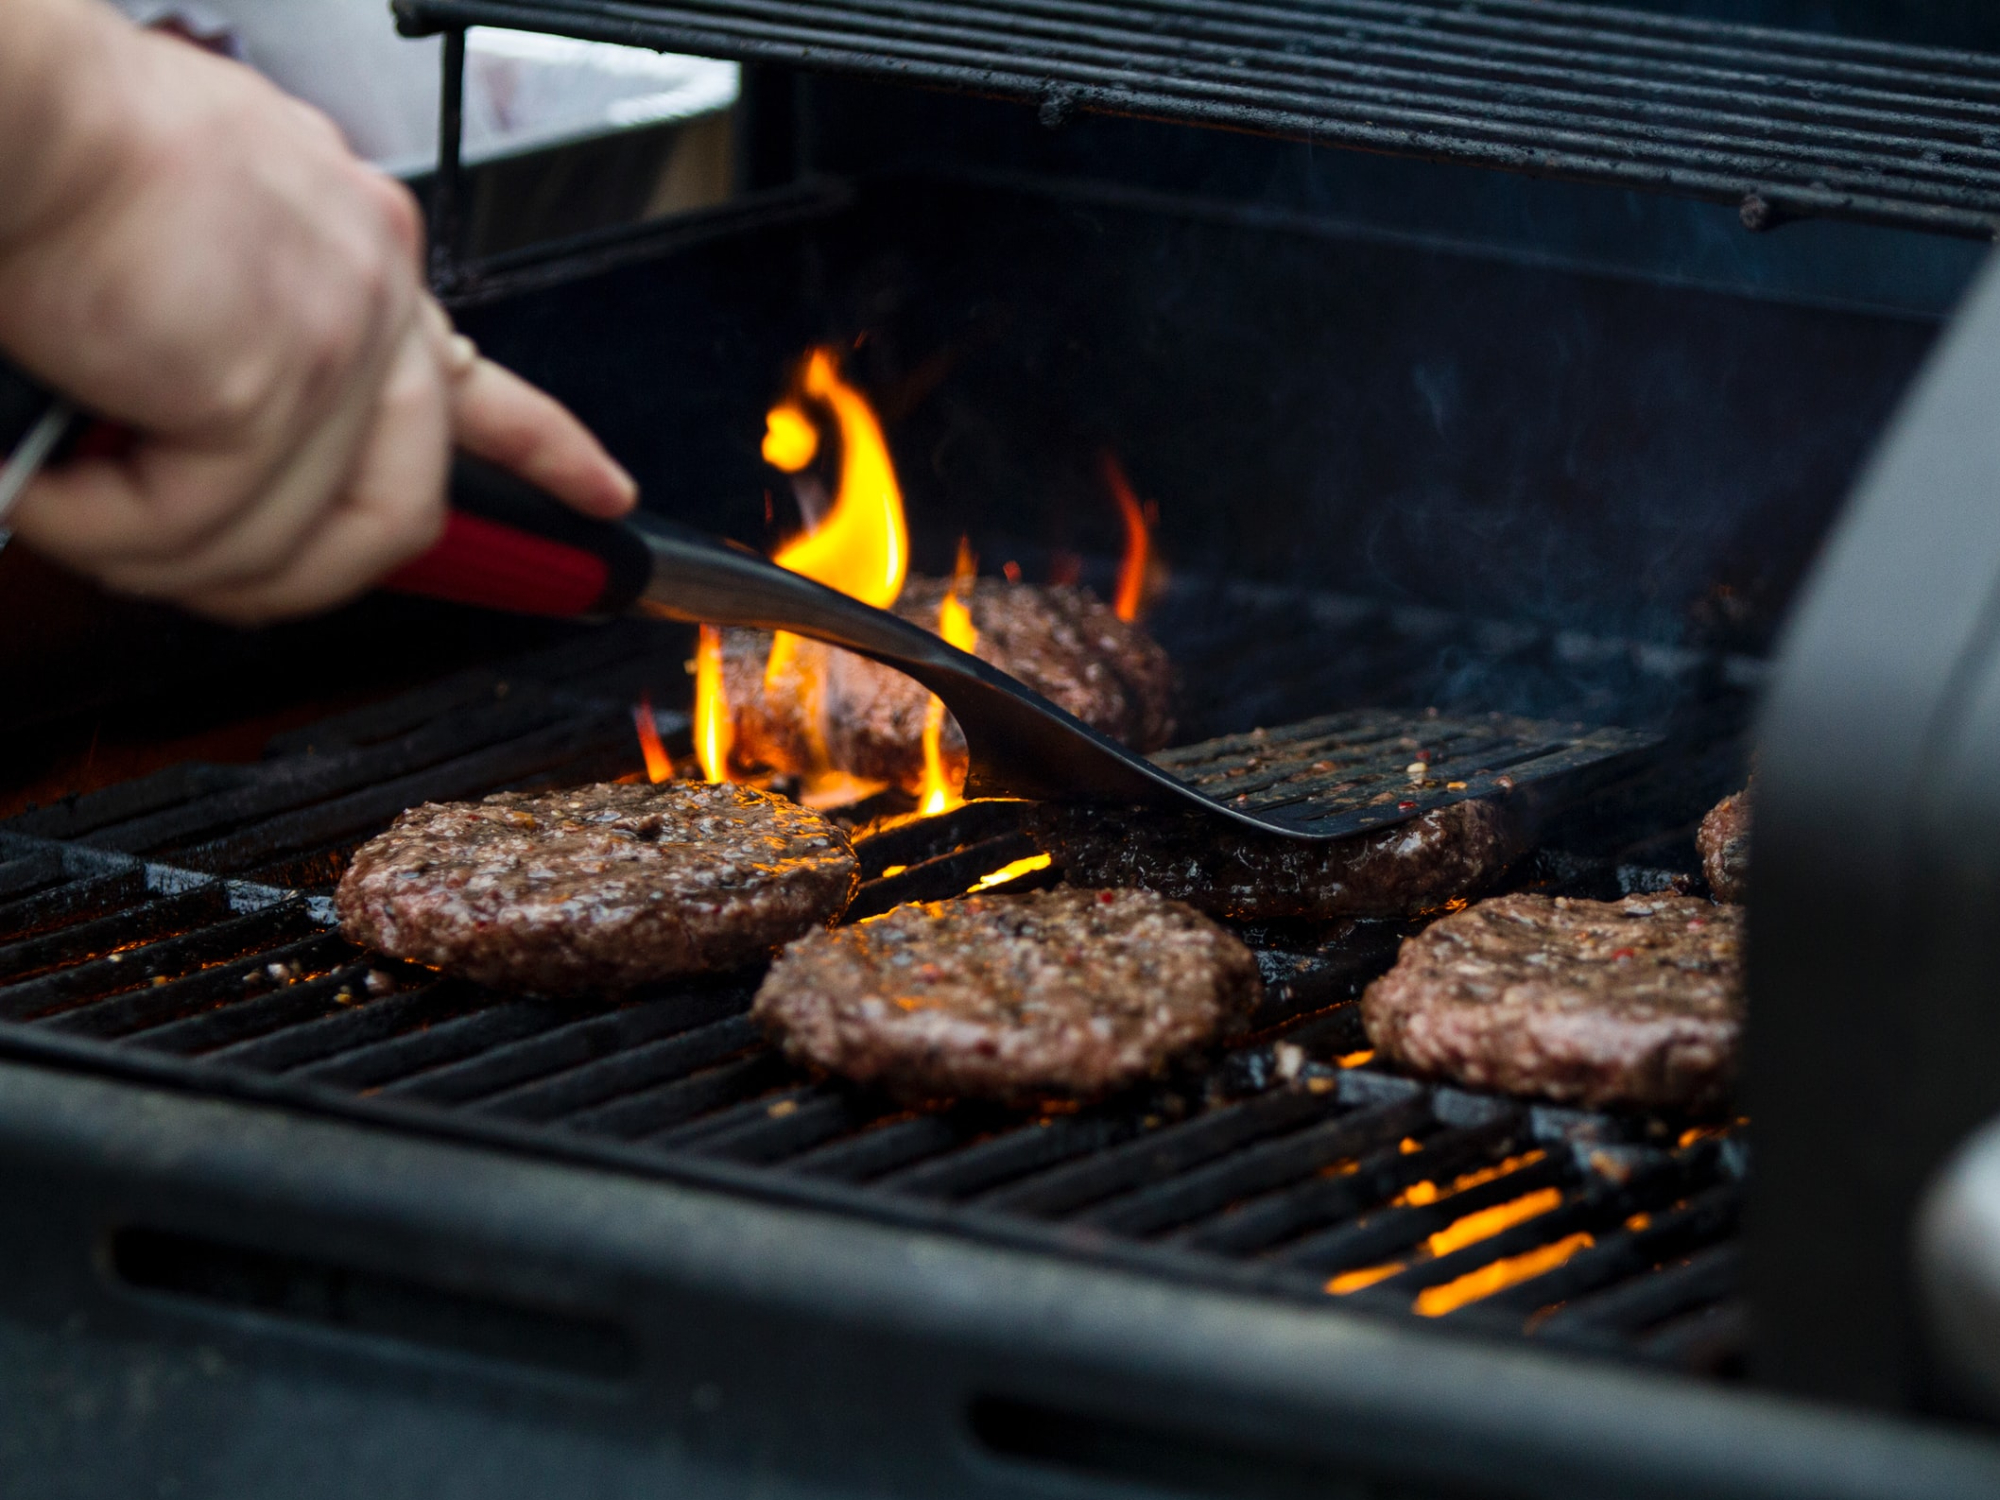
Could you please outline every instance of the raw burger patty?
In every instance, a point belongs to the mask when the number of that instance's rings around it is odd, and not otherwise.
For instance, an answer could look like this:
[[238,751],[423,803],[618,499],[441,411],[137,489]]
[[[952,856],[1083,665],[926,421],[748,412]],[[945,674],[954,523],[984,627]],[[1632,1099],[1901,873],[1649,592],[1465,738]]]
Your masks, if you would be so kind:
[[1038,831],[1069,879],[1077,883],[1144,887],[1216,915],[1247,919],[1401,916],[1428,910],[1483,889],[1507,869],[1525,848],[1515,818],[1504,808],[1488,801],[1461,801],[1377,833],[1320,845],[1225,832],[1198,814],[1186,816],[1147,811],[1046,807],[1036,814]]
[[1263,992],[1254,958],[1240,941],[1200,914],[1147,892],[1063,888],[1022,895],[991,895],[904,906],[846,928],[810,934],[786,947],[767,977],[751,1012],[792,1058],[908,1098],[983,1097],[1015,1102],[1096,1095],[1152,1075],[1171,1059],[1231,1029],[1257,1004]]
[[669,782],[661,785],[600,785],[543,794],[503,793],[476,803],[426,804],[401,814],[388,831],[357,851],[335,895],[344,933],[354,941],[498,987],[556,994],[575,991],[622,992],[655,980],[740,965],[844,913],[858,885],[858,863],[844,834],[820,816],[768,793],[736,786]]
[[1361,1006],[1368,1035],[1379,1052],[1416,1071],[1450,1078],[1461,1083],[1593,1107],[1619,1103],[1646,1108],[1708,1110],[1724,1102],[1735,1072],[1743,1013],[1742,912],[1677,895],[1632,896],[1615,903],[1511,893],[1449,915],[1403,943],[1397,964],[1367,990]]
[[[1086,589],[980,579],[966,604],[980,637],[974,654],[1020,680],[1091,726],[1143,752],[1158,749],[1171,737],[1171,669],[1164,652],[1139,626],[1123,621]],[[810,768],[813,730],[788,680],[816,679],[821,683],[827,759],[835,769],[916,790],[923,780],[922,736],[930,695],[912,679],[869,660],[806,640],[796,643],[792,669],[778,673],[779,694],[767,699],[764,681],[772,637],[763,631],[724,631],[725,690],[733,710],[740,761],[788,774]],[[911,578],[894,612],[935,633],[946,582]],[[953,776],[962,774],[966,748],[955,722],[948,720],[940,749]]]
[[1751,818],[1750,787],[1727,797],[1705,816],[1698,831],[1696,843],[1711,890],[1719,902],[1742,902],[1747,894],[1751,836]]

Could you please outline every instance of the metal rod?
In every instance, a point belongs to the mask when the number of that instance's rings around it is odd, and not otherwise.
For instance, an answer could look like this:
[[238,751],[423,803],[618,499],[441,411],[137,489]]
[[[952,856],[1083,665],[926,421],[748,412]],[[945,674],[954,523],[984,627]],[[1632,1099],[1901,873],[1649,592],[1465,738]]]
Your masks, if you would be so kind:
[[448,28],[442,35],[438,151],[431,195],[429,265],[432,287],[440,296],[451,292],[459,282],[458,244],[463,182],[462,169],[463,103],[466,28],[461,25]]

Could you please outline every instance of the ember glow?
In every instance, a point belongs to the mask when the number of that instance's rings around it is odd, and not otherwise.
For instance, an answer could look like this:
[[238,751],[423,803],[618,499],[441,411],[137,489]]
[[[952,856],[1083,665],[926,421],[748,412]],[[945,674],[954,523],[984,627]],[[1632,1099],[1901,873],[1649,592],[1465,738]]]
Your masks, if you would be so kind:
[[734,742],[733,714],[725,691],[720,630],[704,624],[700,629],[696,668],[694,730],[696,754],[708,782],[715,783],[730,780],[728,759]]
[[1138,619],[1144,605],[1152,562],[1151,525],[1158,517],[1150,503],[1141,504],[1117,456],[1108,449],[1101,455],[1100,466],[1105,481],[1120,509],[1126,536],[1114,600],[1114,610],[1118,618],[1128,622]]
[[[924,785],[918,809],[923,816],[936,816],[963,804],[963,774],[954,781],[947,772],[942,752],[943,729],[946,711],[943,702],[933,694],[928,703],[922,741]],[[976,563],[966,539],[961,538],[954,570],[953,586],[940,603],[938,633],[949,644],[969,653],[977,648],[978,632],[967,609],[958,598],[960,591],[969,593],[976,576]]]
[[636,731],[641,748],[648,780],[655,785],[672,779],[674,772],[672,761],[662,741],[648,695],[642,694],[639,704],[633,710]]
[[1558,1267],[1594,1243],[1594,1237],[1588,1232],[1576,1232],[1536,1249],[1490,1263],[1453,1280],[1421,1291],[1413,1301],[1413,1310],[1421,1316],[1438,1317]]
[[1548,1187],[1464,1216],[1427,1238],[1426,1245],[1432,1257],[1440,1258],[1466,1246],[1491,1237],[1560,1206],[1563,1194],[1558,1187]]
[[989,890],[1015,880],[1025,875],[1051,867],[1053,857],[1047,853],[1041,853],[1014,861],[983,876],[969,888],[968,894]]

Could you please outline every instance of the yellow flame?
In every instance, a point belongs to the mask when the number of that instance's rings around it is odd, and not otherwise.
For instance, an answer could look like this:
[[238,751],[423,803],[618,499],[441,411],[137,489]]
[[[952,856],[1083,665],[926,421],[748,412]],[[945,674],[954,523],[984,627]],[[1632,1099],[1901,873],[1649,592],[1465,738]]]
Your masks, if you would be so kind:
[[804,469],[817,455],[820,441],[818,431],[807,414],[796,405],[785,403],[773,408],[767,415],[767,429],[762,444],[762,455],[767,462],[785,472],[796,473]]
[[[922,739],[923,761],[923,789],[919,804],[920,814],[933,817],[963,804],[963,777],[954,784],[947,772],[941,752],[945,711],[944,703],[933,694],[928,703]],[[960,540],[952,587],[940,603],[938,633],[949,644],[969,653],[977,648],[978,633],[970,614],[958,597],[961,591],[970,592],[976,573],[976,564],[966,539]]]
[[[818,525],[777,549],[774,562],[881,609],[899,598],[907,570],[908,540],[900,488],[881,426],[864,397],[841,379],[833,352],[819,348],[808,357],[800,381],[800,393],[830,409],[839,434],[840,470],[833,504]],[[797,706],[806,737],[802,798],[808,805],[839,806],[880,787],[833,770],[826,746],[825,654],[808,649],[795,634],[776,632],[766,662],[763,687],[767,701],[792,700]],[[801,470],[819,454],[820,434],[803,406],[787,400],[769,410],[762,455],[776,467],[793,473]]]
[[[841,438],[841,470],[834,503],[821,524],[778,550],[774,562],[881,609],[891,606],[900,595],[907,568],[908,540],[900,489],[881,426],[862,395],[841,380],[830,352],[817,349],[808,359],[802,385],[805,394],[824,402],[833,412]],[[784,425],[778,414],[791,408],[780,406],[769,419]]]
[[721,635],[716,627],[703,625],[700,630],[696,662],[696,680],[694,726],[696,754],[708,782],[716,783],[729,780],[728,763],[734,740],[734,723],[724,684]]
[[639,704],[632,710],[649,783],[657,784],[671,779],[674,773],[671,759],[660,736],[648,694],[642,694]]

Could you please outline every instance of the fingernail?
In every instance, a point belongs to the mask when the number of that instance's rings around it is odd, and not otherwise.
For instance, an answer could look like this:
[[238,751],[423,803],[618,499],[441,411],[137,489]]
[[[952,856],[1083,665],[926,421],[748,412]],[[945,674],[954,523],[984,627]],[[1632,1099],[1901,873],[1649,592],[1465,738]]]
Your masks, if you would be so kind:
[[627,505],[635,503],[639,493],[639,487],[635,478],[621,465],[614,459],[606,459],[616,477],[622,500]]

